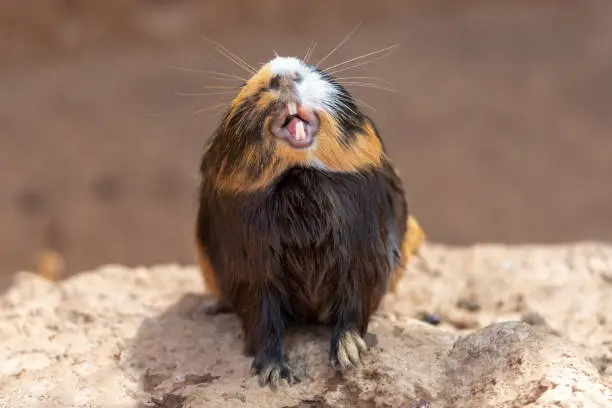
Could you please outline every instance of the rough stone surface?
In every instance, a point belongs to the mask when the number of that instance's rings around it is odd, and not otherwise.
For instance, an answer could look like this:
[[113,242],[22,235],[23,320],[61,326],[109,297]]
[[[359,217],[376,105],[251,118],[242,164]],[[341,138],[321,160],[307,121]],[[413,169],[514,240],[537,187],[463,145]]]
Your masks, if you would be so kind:
[[[340,375],[327,366],[329,330],[320,327],[302,328],[287,337],[288,360],[305,379],[294,387],[283,386],[276,392],[261,388],[249,373],[251,360],[243,355],[239,323],[234,315],[206,316],[201,311],[207,300],[196,268],[171,265],[132,269],[111,265],[72,277],[58,285],[26,272],[19,273],[12,287],[0,299],[0,407],[161,407],[166,408],[227,407],[306,408],[357,407],[612,407],[612,282],[612,246],[588,243],[554,247],[478,245],[470,248],[452,248],[427,244],[422,259],[414,259],[396,297],[389,296],[372,322],[367,342],[371,346],[363,367]],[[426,317],[437,326],[418,320]]]

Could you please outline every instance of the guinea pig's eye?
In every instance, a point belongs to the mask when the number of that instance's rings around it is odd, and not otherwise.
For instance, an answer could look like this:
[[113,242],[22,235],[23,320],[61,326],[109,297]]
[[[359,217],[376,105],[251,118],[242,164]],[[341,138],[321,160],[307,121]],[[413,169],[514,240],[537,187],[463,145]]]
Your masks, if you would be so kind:
[[294,79],[296,83],[301,83],[303,81],[303,77],[300,73],[296,73]]
[[280,77],[277,75],[273,77],[272,78],[270,81],[269,87],[272,89],[276,90],[279,89],[280,85]]
[[242,88],[246,86],[246,82],[244,83],[243,83],[238,87]]

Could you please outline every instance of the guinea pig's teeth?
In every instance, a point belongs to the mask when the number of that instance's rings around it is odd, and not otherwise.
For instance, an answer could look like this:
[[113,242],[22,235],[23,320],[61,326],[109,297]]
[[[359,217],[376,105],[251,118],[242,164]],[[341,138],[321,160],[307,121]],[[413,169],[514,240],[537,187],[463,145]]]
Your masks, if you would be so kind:
[[299,121],[296,125],[296,140],[302,141],[300,140],[305,140],[306,136],[305,134],[304,123],[301,121]]
[[293,115],[297,114],[297,107],[295,102],[289,102],[288,105],[288,109],[289,115]]

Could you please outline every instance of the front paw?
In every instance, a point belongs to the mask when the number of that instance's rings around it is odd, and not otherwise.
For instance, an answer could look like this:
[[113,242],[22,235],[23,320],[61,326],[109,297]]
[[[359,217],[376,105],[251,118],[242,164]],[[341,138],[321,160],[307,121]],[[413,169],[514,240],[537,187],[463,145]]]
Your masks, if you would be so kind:
[[286,380],[290,385],[300,382],[300,378],[296,376],[291,368],[287,365],[282,357],[277,357],[271,356],[265,353],[262,353],[254,359],[251,370],[253,375],[259,375],[259,382],[262,387],[269,385],[271,389],[276,390],[282,380]]
[[367,345],[361,336],[354,330],[344,330],[332,339],[330,354],[330,362],[333,368],[343,370],[360,365],[362,360],[362,356],[367,350]]

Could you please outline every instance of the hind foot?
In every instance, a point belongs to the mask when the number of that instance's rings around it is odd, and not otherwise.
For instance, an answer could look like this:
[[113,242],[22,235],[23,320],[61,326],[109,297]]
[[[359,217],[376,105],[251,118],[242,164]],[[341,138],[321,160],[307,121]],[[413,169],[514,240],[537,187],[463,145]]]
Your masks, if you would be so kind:
[[330,362],[333,367],[339,370],[343,370],[360,365],[362,361],[362,356],[367,350],[367,345],[363,339],[356,330],[345,330],[340,330],[338,334],[334,333],[332,340],[330,352]]

